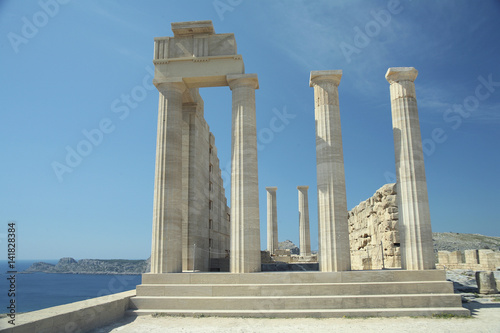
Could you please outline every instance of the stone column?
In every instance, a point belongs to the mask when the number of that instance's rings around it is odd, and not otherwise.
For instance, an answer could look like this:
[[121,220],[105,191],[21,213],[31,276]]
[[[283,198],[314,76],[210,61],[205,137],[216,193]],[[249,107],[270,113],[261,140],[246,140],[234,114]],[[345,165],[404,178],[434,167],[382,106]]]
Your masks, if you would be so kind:
[[395,152],[399,222],[398,226],[401,244],[401,260],[403,269],[416,270],[435,269],[435,263],[432,236],[425,171],[421,137],[414,82],[418,72],[414,67],[389,68],[386,74],[386,78],[390,84],[391,104]]
[[173,82],[161,83],[156,86],[160,93],[157,139],[154,196],[153,227],[151,263],[151,273],[167,273],[182,272],[182,167],[182,95],[185,88],[181,78]]
[[[208,128],[204,127],[205,122],[203,116],[203,102],[201,98],[195,102],[183,103],[183,158],[182,162],[183,182],[183,237],[182,241],[183,253],[183,271],[190,270],[209,271],[209,237],[208,222],[211,212],[209,208],[210,193],[208,188],[209,178],[209,158]],[[192,89],[191,93],[195,96],[198,95]]]
[[278,237],[277,214],[277,206],[276,195],[277,187],[266,187],[267,193],[267,250],[273,255],[278,247]]
[[308,190],[309,186],[297,186],[298,194],[299,216],[299,229],[300,245],[299,243],[300,251],[300,256],[304,257],[311,256],[310,233],[309,220],[308,197]]
[[342,142],[340,116],[338,97],[338,87],[342,74],[342,70],[331,70],[327,71],[311,71],[310,86],[314,87],[315,105],[317,167],[319,242],[319,262],[320,270],[324,272],[341,271],[351,270],[348,224],[345,181]]
[[258,185],[257,144],[256,127],[255,89],[258,89],[258,80],[256,74],[227,75],[227,81],[232,91],[232,154],[231,177],[231,236],[230,259],[230,272],[235,273],[242,273],[257,272],[261,270],[260,244],[260,231]]

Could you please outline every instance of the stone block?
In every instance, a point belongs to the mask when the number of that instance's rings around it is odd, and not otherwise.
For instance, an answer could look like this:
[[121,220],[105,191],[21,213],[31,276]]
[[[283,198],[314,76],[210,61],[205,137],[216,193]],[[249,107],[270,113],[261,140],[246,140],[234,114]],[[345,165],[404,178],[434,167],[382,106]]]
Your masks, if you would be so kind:
[[454,251],[449,253],[449,263],[452,264],[458,264],[462,263],[462,255],[461,251]]
[[362,269],[365,270],[371,270],[372,268],[372,258],[370,257],[366,257],[368,258],[362,258]]
[[478,259],[479,259],[477,250],[466,250],[464,251],[465,259],[465,263],[470,264],[477,264],[479,263]]
[[479,291],[480,294],[494,294],[498,293],[497,285],[495,279],[494,275],[492,271],[482,271],[480,272],[476,272],[475,277],[476,277],[476,281]]
[[444,265],[446,265],[450,263],[450,252],[448,251],[438,251],[438,260],[439,264]]

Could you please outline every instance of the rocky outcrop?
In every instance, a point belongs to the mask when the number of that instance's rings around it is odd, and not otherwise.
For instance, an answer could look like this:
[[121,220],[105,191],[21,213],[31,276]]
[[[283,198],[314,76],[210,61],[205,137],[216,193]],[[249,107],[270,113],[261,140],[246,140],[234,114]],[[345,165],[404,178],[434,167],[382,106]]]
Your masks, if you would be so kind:
[[350,244],[351,252],[351,266],[353,270],[368,269],[381,269],[383,265],[385,268],[400,267],[400,256],[399,237],[397,228],[398,222],[398,212],[396,196],[396,184],[386,184],[376,191],[372,197],[362,202],[351,210],[348,214]]
[[279,242],[278,245],[278,249],[281,250],[290,250],[290,253],[293,254],[300,254],[300,250],[293,242],[289,240],[285,240],[284,242]]
[[150,271],[150,259],[146,260],[110,260],[88,259],[84,259],[77,261],[72,258],[62,258],[56,265],[40,262],[35,263],[27,269],[24,273],[33,273],[37,272],[50,273],[91,274],[142,274]]

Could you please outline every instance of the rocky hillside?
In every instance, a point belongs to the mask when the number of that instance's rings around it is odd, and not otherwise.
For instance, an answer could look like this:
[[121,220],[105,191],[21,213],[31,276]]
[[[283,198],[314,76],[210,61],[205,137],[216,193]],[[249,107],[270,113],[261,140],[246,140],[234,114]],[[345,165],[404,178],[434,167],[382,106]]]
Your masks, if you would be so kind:
[[62,258],[56,265],[40,262],[35,263],[23,273],[33,273],[37,272],[50,273],[61,273],[84,274],[142,274],[150,271],[150,260],[108,260],[88,259],[84,259],[77,261],[72,258]]
[[478,234],[447,233],[433,233],[434,249],[436,251],[455,251],[460,250],[460,251],[472,249],[490,249],[500,251],[500,237],[485,236]]
[[283,250],[289,249],[291,254],[300,254],[300,250],[299,249],[293,242],[289,240],[285,240],[284,242],[279,242],[278,245],[278,249]]

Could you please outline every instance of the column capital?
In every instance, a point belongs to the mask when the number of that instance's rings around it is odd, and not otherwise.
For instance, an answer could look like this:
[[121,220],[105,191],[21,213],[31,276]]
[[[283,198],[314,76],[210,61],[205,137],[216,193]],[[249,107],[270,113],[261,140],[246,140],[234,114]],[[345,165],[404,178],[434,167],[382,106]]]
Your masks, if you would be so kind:
[[277,191],[277,187],[266,187],[266,190],[269,192],[275,192]]
[[297,186],[297,189],[300,190],[308,190],[309,188],[309,186]]
[[153,83],[157,88],[162,93],[167,90],[174,90],[183,93],[187,88],[182,78],[178,77],[180,78],[171,78],[164,80],[159,81],[155,79],[154,78]]
[[405,81],[409,81],[414,82],[418,74],[418,71],[413,67],[392,67],[390,68],[389,68],[385,76],[385,77],[390,84],[391,84],[395,82]]
[[342,75],[342,70],[323,70],[319,71],[311,71],[310,74],[310,87],[312,87],[318,83],[328,81],[326,82],[331,82],[336,86],[338,86],[340,82]]
[[254,89],[259,89],[259,86],[257,74],[230,74],[232,75],[227,75],[226,78],[228,84],[231,90],[238,87],[244,86],[251,87]]

